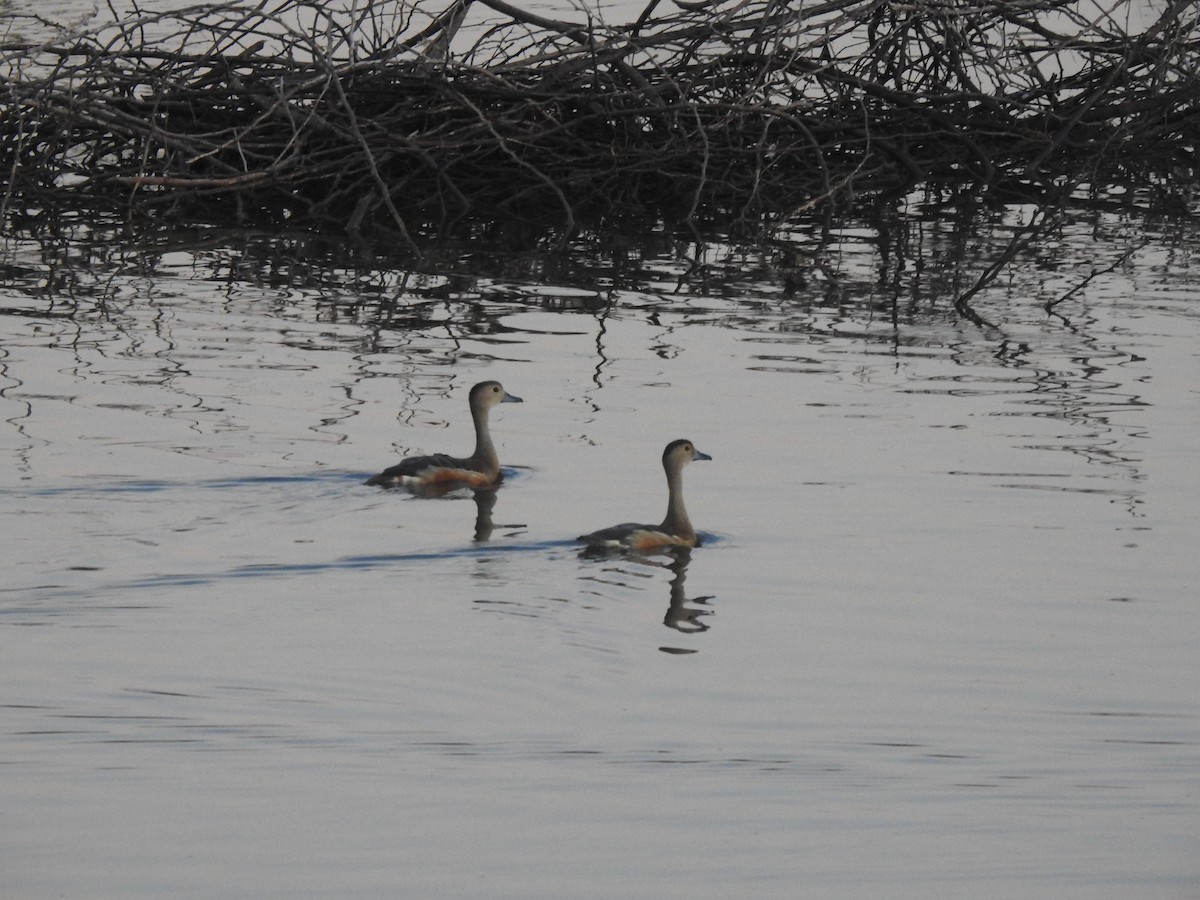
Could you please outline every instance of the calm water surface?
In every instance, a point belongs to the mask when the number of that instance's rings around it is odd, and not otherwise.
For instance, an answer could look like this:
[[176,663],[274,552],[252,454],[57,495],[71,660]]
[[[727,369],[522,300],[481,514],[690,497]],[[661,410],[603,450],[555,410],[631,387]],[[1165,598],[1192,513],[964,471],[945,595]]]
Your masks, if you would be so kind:
[[[263,238],[149,251],[6,241],[0,307],[0,536],[7,574],[0,598],[0,894],[13,897],[767,897],[1182,898],[1200,895],[1200,611],[1196,594],[1200,524],[1200,307],[1195,230],[1118,215],[1085,215],[1058,239],[1040,242],[975,299],[976,325],[950,305],[1005,245],[1024,210],[974,224],[913,217],[881,229],[849,226],[827,237],[799,228],[772,251],[696,247],[665,242],[552,256],[447,252],[417,272],[323,257],[316,249]],[[497,407],[492,421],[509,478],[495,495],[427,500],[365,487],[361,480],[408,452],[470,451],[467,389],[495,377],[526,403]],[[571,538],[617,521],[661,518],[666,500],[658,454],[679,436],[715,457],[686,470],[687,505],[708,543],[683,557],[581,559]]]

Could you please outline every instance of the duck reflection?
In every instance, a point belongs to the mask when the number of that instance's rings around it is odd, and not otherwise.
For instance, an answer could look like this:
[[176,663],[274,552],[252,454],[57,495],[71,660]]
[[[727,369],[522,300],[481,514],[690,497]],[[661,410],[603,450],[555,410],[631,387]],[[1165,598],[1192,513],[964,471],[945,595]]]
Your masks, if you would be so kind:
[[476,507],[475,527],[473,540],[477,543],[487,542],[491,537],[494,527],[493,513],[498,493],[495,487],[473,490],[473,497]]
[[437,484],[407,486],[403,489],[413,496],[428,499],[445,499],[449,500],[464,499],[469,494],[476,505],[473,542],[478,543],[489,542],[495,527],[493,514],[497,499],[499,484],[478,488],[459,482],[444,482]]
[[671,551],[672,560],[666,567],[674,574],[670,581],[669,604],[663,623],[668,627],[684,633],[695,633],[707,631],[710,626],[701,620],[701,617],[710,616],[713,611],[707,602],[713,599],[713,595],[698,596],[690,598],[686,596],[684,587],[688,565],[691,559],[692,548],[679,548]]
[[[668,628],[686,635],[698,634],[709,630],[710,626],[704,619],[714,613],[709,601],[713,600],[713,595],[687,596],[685,586],[687,573],[693,550],[689,547],[675,547],[660,550],[654,554],[624,553],[617,551],[590,547],[580,551],[580,558],[594,560],[619,559],[644,566],[665,569],[671,573],[669,584],[669,601],[662,623]],[[659,646],[662,652],[680,655],[697,653],[699,649],[673,646]],[[627,568],[615,568],[607,571],[648,578],[653,577]]]

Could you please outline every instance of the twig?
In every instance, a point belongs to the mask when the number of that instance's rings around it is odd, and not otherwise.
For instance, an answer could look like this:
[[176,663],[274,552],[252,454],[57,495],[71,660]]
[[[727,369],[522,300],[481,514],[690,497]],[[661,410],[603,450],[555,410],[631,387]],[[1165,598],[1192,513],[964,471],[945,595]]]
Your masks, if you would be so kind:
[[1110,265],[1102,269],[1093,269],[1090,273],[1071,288],[1056,299],[1048,301],[1042,306],[1047,313],[1052,313],[1055,307],[1081,291],[1096,278],[1110,273],[1122,266],[1137,252],[1144,248],[1149,243],[1147,239],[1130,246]]
[[1048,209],[1040,209],[1032,218],[1030,222],[1016,231],[1003,251],[980,275],[972,286],[956,298],[953,305],[956,312],[979,327],[995,328],[995,325],[978,314],[970,304],[971,299],[992,283],[1002,270],[1037,237],[1045,231],[1050,213]]

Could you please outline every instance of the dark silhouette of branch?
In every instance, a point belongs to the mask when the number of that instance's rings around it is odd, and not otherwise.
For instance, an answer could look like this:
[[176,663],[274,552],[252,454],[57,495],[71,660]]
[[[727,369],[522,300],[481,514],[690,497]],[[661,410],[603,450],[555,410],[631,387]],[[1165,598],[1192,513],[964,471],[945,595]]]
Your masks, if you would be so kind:
[[[1174,0],[1139,34],[1116,30],[1139,0],[1110,0],[1098,16],[1093,0],[989,0],[985,2],[842,0],[800,4],[774,0],[649,0],[629,25],[546,17],[500,0],[448,0],[428,11],[419,0],[365,0],[347,7],[314,0],[245,1],[120,17],[43,41],[0,43],[0,222],[15,208],[57,208],[145,214],[168,208],[210,221],[250,218],[353,231],[378,226],[415,251],[419,232],[464,219],[516,219],[570,231],[591,217],[671,219],[693,232],[706,227],[763,232],[799,209],[846,209],[920,188],[963,183],[1053,200],[1064,181],[1186,196],[1198,179],[1194,148],[1200,139],[1200,8]],[[49,27],[39,19],[14,17],[13,33]]]

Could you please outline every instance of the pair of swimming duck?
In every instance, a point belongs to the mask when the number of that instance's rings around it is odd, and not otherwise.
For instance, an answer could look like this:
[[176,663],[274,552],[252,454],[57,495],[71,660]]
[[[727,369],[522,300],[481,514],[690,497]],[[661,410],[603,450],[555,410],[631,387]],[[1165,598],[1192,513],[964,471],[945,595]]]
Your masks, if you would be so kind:
[[[476,435],[475,449],[471,456],[463,458],[440,454],[407,458],[368,480],[365,484],[388,487],[400,485],[419,488],[442,485],[481,488],[493,486],[501,480],[499,461],[489,430],[489,412],[494,406],[508,402],[522,402],[521,398],[508,393],[498,381],[485,381],[473,386],[469,396],[469,404]],[[668,504],[666,516],[660,525],[625,523],[582,535],[578,539],[590,547],[604,549],[651,550],[670,546],[688,547],[697,546],[697,536],[688,516],[682,496],[682,469],[692,461],[712,458],[696,449],[690,440],[674,440],[665,448],[662,459],[668,486]]]

